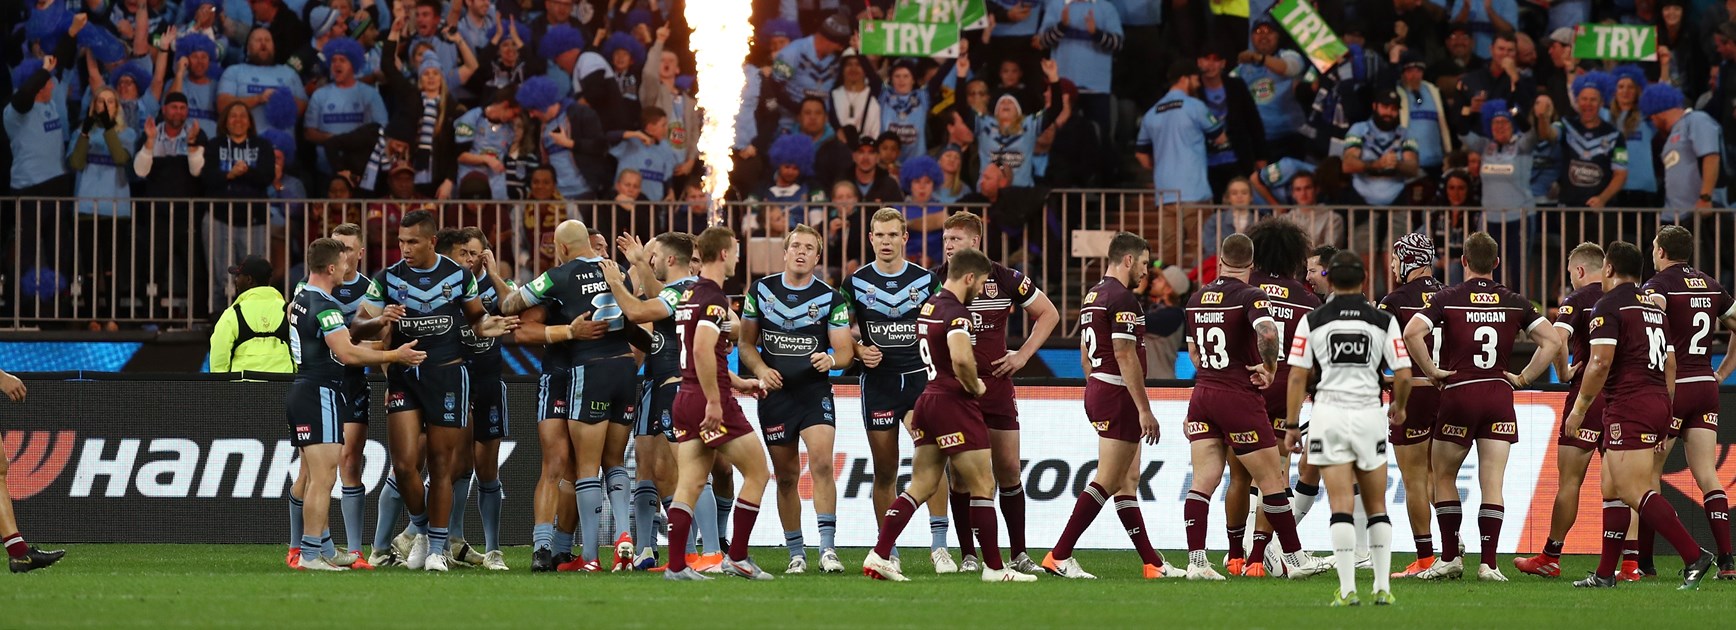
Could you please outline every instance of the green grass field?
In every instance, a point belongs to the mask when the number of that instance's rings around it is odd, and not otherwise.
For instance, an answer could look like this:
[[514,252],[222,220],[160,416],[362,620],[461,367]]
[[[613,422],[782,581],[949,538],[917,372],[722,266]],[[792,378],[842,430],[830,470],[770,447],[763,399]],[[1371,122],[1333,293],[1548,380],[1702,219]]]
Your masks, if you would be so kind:
[[[1674,576],[1592,592],[1571,588],[1567,579],[1543,580],[1503,567],[1513,582],[1506,584],[1401,582],[1395,585],[1396,607],[1327,608],[1336,581],[1331,572],[1305,581],[1247,579],[1221,583],[1138,580],[1138,561],[1132,552],[1081,551],[1080,562],[1100,580],[1072,581],[1046,577],[1037,584],[983,584],[976,575],[933,576],[924,554],[909,554],[904,564],[911,583],[874,582],[859,574],[793,576],[762,584],[727,578],[704,583],[666,583],[656,574],[530,574],[528,548],[508,549],[509,573],[460,568],[442,576],[399,568],[339,574],[305,574],[284,568],[282,549],[274,546],[79,545],[56,567],[25,575],[0,574],[0,627],[61,626],[118,627],[312,626],[450,628],[602,623],[609,627],[791,627],[795,626],[1132,627],[1184,624],[1188,627],[1311,628],[1358,624],[1369,628],[1566,626],[1689,627],[1725,622],[1734,584],[1708,580],[1698,592],[1678,592]],[[1569,557],[1563,576],[1581,576],[1594,565],[1593,557]],[[783,550],[767,548],[754,553],[769,568],[782,569]],[[1679,561],[1660,555],[1660,572],[1673,576]],[[843,560],[854,569],[866,552],[848,549]],[[1368,572],[1358,580],[1367,599]]]

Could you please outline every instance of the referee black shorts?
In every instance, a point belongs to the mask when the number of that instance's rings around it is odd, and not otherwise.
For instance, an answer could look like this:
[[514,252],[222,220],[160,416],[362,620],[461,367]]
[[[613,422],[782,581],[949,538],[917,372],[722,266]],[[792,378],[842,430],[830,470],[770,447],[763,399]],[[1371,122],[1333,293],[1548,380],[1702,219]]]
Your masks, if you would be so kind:
[[342,422],[348,414],[349,407],[345,397],[337,384],[324,384],[314,381],[297,379],[289,388],[286,399],[286,417],[294,447],[301,447],[322,444],[343,444]]
[[407,411],[420,411],[423,425],[453,428],[465,428],[469,426],[467,415],[470,408],[470,385],[468,367],[461,363],[439,366],[392,367],[388,372],[388,398],[386,409],[389,414]]

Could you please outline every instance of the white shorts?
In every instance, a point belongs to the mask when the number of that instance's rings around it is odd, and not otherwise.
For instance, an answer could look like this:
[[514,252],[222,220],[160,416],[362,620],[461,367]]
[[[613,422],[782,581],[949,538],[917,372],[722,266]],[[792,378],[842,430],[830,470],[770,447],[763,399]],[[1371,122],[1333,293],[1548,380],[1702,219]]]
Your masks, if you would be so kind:
[[1342,409],[1316,403],[1306,441],[1308,463],[1317,466],[1354,464],[1358,470],[1367,471],[1387,466],[1388,417],[1381,407],[1354,409]]

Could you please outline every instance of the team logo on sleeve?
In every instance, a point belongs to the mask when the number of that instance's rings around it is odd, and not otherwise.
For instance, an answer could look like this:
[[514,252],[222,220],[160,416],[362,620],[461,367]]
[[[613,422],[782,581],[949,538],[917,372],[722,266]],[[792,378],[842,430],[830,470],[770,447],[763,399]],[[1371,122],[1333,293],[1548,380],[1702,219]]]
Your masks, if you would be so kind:
[[1124,311],[1116,314],[1115,323],[1120,324],[1137,324],[1137,317],[1136,313]]
[[1266,309],[1270,307],[1270,302],[1267,300],[1258,300],[1253,303],[1254,308],[1259,309]]
[[1432,300],[1435,296],[1437,292],[1425,292],[1421,294],[1423,305],[1426,308],[1432,305]]
[[1086,296],[1084,300],[1084,304],[1091,304],[1095,303],[1098,292],[1094,291],[1090,291]]
[[724,314],[724,310],[722,306],[713,304],[707,306],[706,315],[708,317],[719,317]]
[[319,322],[322,328],[331,329],[343,326],[343,316],[338,310],[327,310],[320,314]]
[[927,316],[932,314],[934,310],[934,304],[924,304],[920,314],[924,316]]
[[963,317],[953,318],[950,325],[957,328],[968,328],[971,324],[970,320]]
[[1604,323],[1604,316],[1598,316],[1593,318],[1590,324],[1590,328],[1595,329],[1600,328]]
[[1558,313],[1563,316],[1570,315],[1575,311],[1574,307],[1570,305],[1563,305],[1558,308]]

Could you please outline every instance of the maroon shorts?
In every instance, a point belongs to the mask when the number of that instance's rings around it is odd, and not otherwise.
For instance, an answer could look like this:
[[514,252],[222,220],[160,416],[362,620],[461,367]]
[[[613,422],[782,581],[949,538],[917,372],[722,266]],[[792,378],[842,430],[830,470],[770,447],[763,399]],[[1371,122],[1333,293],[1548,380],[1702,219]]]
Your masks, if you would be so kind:
[[1658,449],[1666,438],[1671,423],[1670,414],[1671,402],[1666,393],[1661,392],[1647,393],[1609,401],[1605,410],[1605,426],[1604,447],[1612,451]]
[[1264,400],[1265,412],[1272,423],[1275,431],[1281,431],[1288,412],[1288,367],[1283,367],[1274,375],[1271,385],[1261,390],[1260,394]]
[[1579,384],[1575,383],[1569,389],[1563,411],[1563,422],[1558,428],[1558,446],[1573,447],[1589,451],[1603,451],[1602,435],[1605,430],[1607,394],[1601,392],[1594,400],[1577,432],[1572,435],[1566,433],[1565,419],[1572,411],[1580,391]]
[[980,405],[982,418],[988,429],[1000,431],[1020,431],[1015,395],[1015,388],[1010,378],[996,378],[984,375],[981,379],[985,385],[985,394],[974,400]]
[[1084,397],[1084,407],[1089,421],[1100,437],[1127,442],[1138,442],[1142,436],[1137,405],[1133,401],[1126,388],[1093,378],[1088,377]]
[[1719,404],[1718,384],[1710,380],[1689,382],[1678,382],[1675,387],[1672,416],[1673,420],[1669,436],[1673,438],[1679,435],[1681,430],[1700,428],[1717,432]]
[[982,409],[977,400],[961,393],[925,391],[916,400],[913,412],[914,446],[936,445],[944,454],[951,455],[967,451],[986,449],[991,447]]
[[1277,445],[1270,420],[1267,416],[1263,399],[1256,393],[1252,392],[1196,386],[1191,395],[1184,430],[1190,441],[1217,439],[1225,440],[1236,454],[1247,454]]
[[1516,444],[1518,436],[1512,386],[1504,380],[1467,383],[1442,391],[1433,432],[1433,439],[1468,447],[1478,439],[1493,439]]
[[1431,439],[1441,396],[1441,391],[1431,383],[1413,383],[1405,408],[1406,419],[1402,426],[1389,426],[1389,443],[1394,446],[1402,446],[1425,443]]
[[708,447],[717,448],[737,438],[754,435],[755,429],[747,421],[744,413],[736,399],[725,390],[725,396],[721,402],[723,417],[722,423],[716,431],[702,431],[700,427],[704,419],[706,400],[704,394],[696,389],[684,386],[679,389],[671,408],[674,435],[679,443],[699,438]]

